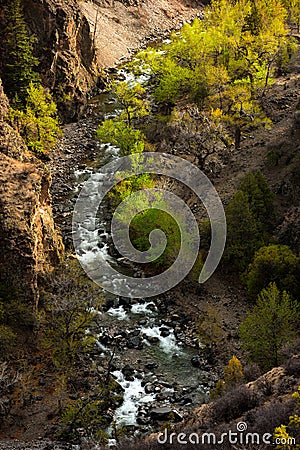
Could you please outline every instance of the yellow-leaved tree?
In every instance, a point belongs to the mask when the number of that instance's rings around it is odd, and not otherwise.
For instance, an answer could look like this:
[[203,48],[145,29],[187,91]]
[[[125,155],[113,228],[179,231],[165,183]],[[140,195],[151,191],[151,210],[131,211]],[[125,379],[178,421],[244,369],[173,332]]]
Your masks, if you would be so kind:
[[[299,414],[295,414],[290,416],[288,425],[282,425],[276,428],[275,427],[274,435],[275,443],[278,443],[275,450],[293,450],[300,449],[300,442],[295,438],[296,433],[299,438],[300,430],[300,418]],[[297,402],[298,409],[300,409],[300,386],[298,389],[292,396]],[[288,434],[292,433],[293,435]]]
[[24,139],[29,149],[39,153],[48,153],[54,146],[58,137],[61,133],[56,105],[52,98],[51,94],[46,92],[42,85],[39,83],[35,84],[30,82],[27,92],[27,97],[25,107],[21,109],[10,108],[10,117],[13,124]]

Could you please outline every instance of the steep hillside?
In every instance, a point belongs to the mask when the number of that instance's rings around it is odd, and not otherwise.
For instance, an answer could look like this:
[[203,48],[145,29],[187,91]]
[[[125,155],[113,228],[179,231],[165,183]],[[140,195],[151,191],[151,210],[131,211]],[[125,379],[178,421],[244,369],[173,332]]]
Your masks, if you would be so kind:
[[[104,69],[114,66],[121,57],[128,57],[132,51],[151,39],[160,37],[166,32],[179,26],[185,20],[191,19],[202,9],[201,4],[191,6],[193,2],[187,2],[183,0],[160,0],[135,2],[121,1],[93,1],[61,0],[57,1],[49,0],[23,0],[25,18],[31,32],[37,36],[37,55],[41,61],[40,68],[44,82],[53,92],[63,118],[69,121],[74,121],[80,114],[86,102],[88,96],[97,85],[101,85],[102,81],[105,77]],[[2,9],[7,0],[0,0],[0,23],[5,27],[5,16]]]
[[38,280],[40,276],[48,272],[59,261],[63,248],[61,239],[54,225],[49,188],[51,181],[51,176],[45,165],[29,153],[22,139],[8,124],[6,120],[8,112],[8,101],[0,83],[0,158],[1,162],[0,181],[0,215],[1,219],[0,228],[0,263],[1,267],[0,282],[16,289],[20,296],[28,300],[38,302]]

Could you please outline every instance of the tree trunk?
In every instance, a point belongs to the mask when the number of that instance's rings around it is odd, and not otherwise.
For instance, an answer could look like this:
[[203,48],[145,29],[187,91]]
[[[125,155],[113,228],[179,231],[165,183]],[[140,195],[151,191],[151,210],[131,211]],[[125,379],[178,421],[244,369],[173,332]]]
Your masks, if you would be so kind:
[[235,130],[235,148],[236,150],[240,149],[241,133],[241,129],[239,125],[236,125]]

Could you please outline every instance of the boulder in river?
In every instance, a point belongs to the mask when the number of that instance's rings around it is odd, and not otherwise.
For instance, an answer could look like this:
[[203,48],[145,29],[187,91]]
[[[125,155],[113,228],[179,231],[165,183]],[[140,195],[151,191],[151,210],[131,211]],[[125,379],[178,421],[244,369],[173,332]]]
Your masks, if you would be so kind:
[[164,326],[160,327],[160,334],[162,337],[166,337],[170,335],[170,329],[166,327],[162,327]]
[[131,309],[132,305],[131,304],[131,298],[127,297],[120,296],[119,299],[119,305],[124,307],[124,309]]
[[206,366],[206,362],[203,357],[202,357],[198,355],[197,356],[193,356],[191,359],[191,363],[193,367],[200,368],[204,370],[205,370]]
[[136,336],[131,336],[127,341],[127,347],[132,349],[133,348],[142,349],[143,347],[142,339],[140,337]]
[[177,410],[171,408],[166,406],[167,407],[161,407],[153,408],[150,412],[150,416],[152,420],[159,421],[165,421],[172,420],[175,422],[179,422],[183,420],[183,418],[179,413]]
[[127,365],[124,366],[121,371],[122,371],[123,374],[125,379],[128,381],[132,381],[134,378],[134,369],[127,364]]
[[158,367],[158,363],[154,362],[148,362],[144,365],[145,369],[153,371],[152,370]]

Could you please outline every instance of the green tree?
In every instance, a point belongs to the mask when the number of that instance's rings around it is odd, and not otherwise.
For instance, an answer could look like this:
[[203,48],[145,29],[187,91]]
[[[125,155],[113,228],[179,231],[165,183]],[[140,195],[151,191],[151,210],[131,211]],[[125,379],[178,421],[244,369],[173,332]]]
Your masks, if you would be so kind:
[[138,83],[130,84],[126,82],[113,82],[110,86],[112,95],[116,98],[122,109],[118,116],[113,119],[105,120],[97,129],[96,134],[99,140],[103,143],[110,143],[120,148],[121,154],[122,156],[134,153],[139,153],[145,151],[146,138],[143,132],[135,128],[133,122],[149,113],[149,104],[145,98],[145,89]]
[[117,119],[110,119],[105,121],[97,128],[96,134],[99,140],[103,143],[109,143],[115,145],[120,148],[120,151],[122,156],[128,155],[134,153],[140,153],[144,151],[145,147],[145,135],[139,130],[134,129],[131,125],[126,124],[123,120]]
[[154,264],[158,266],[169,266],[176,258],[180,249],[181,239],[180,229],[172,217],[165,212],[158,209],[154,206],[136,215],[131,222],[131,238],[133,243],[139,251],[146,251],[149,247],[149,235],[153,229],[161,229],[167,237],[167,244],[165,250],[161,256],[154,261]]
[[195,19],[192,24],[185,24],[180,31],[171,34],[171,42],[158,49],[147,49],[138,55],[138,63],[149,69],[153,75],[150,80],[153,86],[153,96],[157,102],[168,104],[170,111],[179,101],[194,102],[208,115],[213,110],[220,109],[223,123],[231,126],[235,137],[235,146],[239,149],[242,130],[252,127],[267,126],[270,122],[261,109],[257,99],[271,82],[273,71],[279,57],[289,45],[288,29],[285,25],[286,11],[281,2],[276,0],[212,0],[205,10],[203,20]]
[[17,109],[11,108],[10,113],[11,120],[18,131],[25,140],[28,148],[36,152],[47,153],[53,148],[61,131],[57,114],[57,108],[55,103],[52,99],[51,93],[46,93],[41,84],[34,84],[30,82],[27,93],[26,105],[24,109]]
[[133,120],[144,116],[148,115],[150,111],[149,102],[145,99],[146,94],[146,90],[142,87],[140,83],[129,83],[125,81],[117,82],[113,81],[110,86],[112,93],[115,97],[122,108],[122,111],[118,119],[124,120],[130,128],[132,126]]
[[274,227],[275,217],[275,213],[274,202],[275,196],[272,192],[266,180],[260,171],[254,172],[249,172],[244,178],[240,186],[240,190],[246,193],[248,197],[249,206],[251,211],[255,217],[260,223],[261,230],[270,231]]
[[251,210],[247,194],[242,191],[238,191],[228,205],[226,209],[227,229],[227,240],[223,260],[230,270],[234,269],[243,272],[251,260],[255,252],[263,243],[258,222]]
[[92,349],[96,341],[96,334],[89,330],[96,322],[99,307],[102,301],[99,289],[90,283],[83,275],[79,273],[76,267],[70,266],[65,272],[55,276],[52,281],[50,292],[45,294],[44,303],[44,311],[42,311],[40,319],[43,326],[43,344],[52,351],[54,363],[66,373],[70,373],[74,367],[74,365],[80,358],[84,357],[85,353]]
[[4,70],[3,84],[5,92],[16,107],[25,106],[26,101],[28,94],[27,90],[31,82],[35,83],[40,81],[40,77],[36,71],[38,64],[38,59],[33,54],[33,46],[35,39],[28,34],[24,20],[20,0],[10,0],[5,10],[6,27],[3,32],[2,39],[4,62],[3,60]]
[[300,4],[298,0],[283,0],[283,2],[287,8],[288,12],[288,19],[290,23],[295,25],[297,29],[298,34],[300,30]]
[[268,245],[260,248],[255,254],[252,262],[249,266],[244,276],[250,297],[255,298],[262,289],[267,287],[270,282],[275,282],[280,290],[285,290],[292,294],[295,299],[299,299],[300,289],[299,271],[300,263],[299,257],[296,256],[288,246],[282,245]]
[[250,359],[256,362],[263,368],[267,370],[279,364],[279,352],[283,345],[293,341],[297,336],[298,323],[299,319],[298,312],[298,305],[292,301],[286,291],[280,292],[275,283],[270,283],[268,287],[262,290],[258,297],[257,303],[242,322],[240,328],[240,335],[242,342],[243,348],[248,352]]

